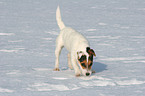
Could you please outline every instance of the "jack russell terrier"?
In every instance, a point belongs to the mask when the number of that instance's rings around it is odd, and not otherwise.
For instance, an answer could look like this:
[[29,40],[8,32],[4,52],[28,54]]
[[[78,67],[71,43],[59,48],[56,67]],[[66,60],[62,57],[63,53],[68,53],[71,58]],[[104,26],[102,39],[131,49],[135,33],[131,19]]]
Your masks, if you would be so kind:
[[68,55],[68,65],[70,69],[74,69],[75,70],[75,74],[76,76],[80,76],[82,73],[84,76],[88,76],[95,72],[91,70],[93,63],[93,56],[96,56],[94,50],[89,48],[89,43],[85,37],[81,34],[79,33],[75,30],[69,27],[66,27],[61,19],[61,16],[59,6],[58,7],[56,11],[56,20],[59,27],[61,31],[56,40],[56,44],[55,55],[56,56],[55,67],[54,71],[59,71],[59,56],[61,52],[61,50],[64,46],[68,51],[69,52]]

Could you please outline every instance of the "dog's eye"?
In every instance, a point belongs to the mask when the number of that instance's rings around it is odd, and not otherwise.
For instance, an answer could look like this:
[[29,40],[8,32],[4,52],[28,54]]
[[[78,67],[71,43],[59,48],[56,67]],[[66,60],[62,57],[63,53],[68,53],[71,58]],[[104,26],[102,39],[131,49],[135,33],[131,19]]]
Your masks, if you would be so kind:
[[83,54],[79,60],[80,62],[84,62],[82,61],[86,60],[86,56],[84,55]]
[[85,67],[86,67],[85,63],[81,63],[82,66]]

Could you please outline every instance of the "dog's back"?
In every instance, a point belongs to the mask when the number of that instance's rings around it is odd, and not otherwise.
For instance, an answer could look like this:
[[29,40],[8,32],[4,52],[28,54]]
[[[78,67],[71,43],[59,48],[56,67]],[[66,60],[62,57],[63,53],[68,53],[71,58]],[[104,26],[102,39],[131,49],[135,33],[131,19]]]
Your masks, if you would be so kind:
[[80,45],[82,42],[86,42],[84,43],[88,45],[85,45],[85,47],[90,45],[89,44],[86,38],[80,33],[79,33],[75,30],[69,27],[66,27],[61,18],[61,15],[59,6],[58,5],[56,12],[56,20],[59,27],[61,31],[60,32],[60,36],[63,42],[63,44],[68,51],[71,51],[71,48],[76,49],[73,47],[76,47],[78,51],[78,47],[82,46]]
[[69,51],[73,50],[72,49],[76,51],[79,51],[79,48],[81,48],[82,44],[83,43],[87,44],[86,45],[82,47],[85,47],[89,45],[88,41],[86,39],[83,35],[79,33],[75,30],[69,27],[66,27],[62,30],[61,30],[60,34],[62,38],[65,48]]

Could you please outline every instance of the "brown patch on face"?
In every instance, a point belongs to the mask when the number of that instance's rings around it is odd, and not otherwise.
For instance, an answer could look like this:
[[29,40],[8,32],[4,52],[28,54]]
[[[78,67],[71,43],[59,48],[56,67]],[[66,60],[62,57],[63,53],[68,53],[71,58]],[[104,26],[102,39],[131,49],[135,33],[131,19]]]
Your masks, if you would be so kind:
[[[88,47],[86,48],[86,51],[89,54],[89,57],[87,58],[87,56],[86,55],[83,55],[80,58],[78,57],[78,61],[79,61],[79,63],[83,69],[88,69],[88,70],[91,70],[93,64],[93,56],[96,56],[96,55],[93,49],[90,49],[90,47]],[[78,52],[77,54],[79,54]],[[82,53],[82,52],[79,52]],[[87,60],[87,59],[89,59]],[[88,62],[87,62],[88,61]]]
[[[79,63],[83,69],[86,69],[86,68],[90,70],[92,68],[92,65],[93,65],[93,55],[88,57],[89,57],[87,61],[87,58],[86,55],[82,55],[81,58],[78,58]],[[87,62],[88,61],[88,62]]]
[[88,65],[87,64],[87,59],[86,55],[82,55],[80,59],[79,57],[78,60],[80,64],[83,69],[86,69]]
[[86,69],[88,65],[87,62],[88,61],[83,61],[85,62],[80,62],[81,67],[84,69]]
[[90,49],[90,47],[88,47],[87,46],[86,51],[89,55],[88,62],[88,69],[91,69],[93,64],[93,56],[97,56],[96,55],[93,49]]
[[88,69],[91,69],[93,64],[93,60],[92,62],[89,58],[88,63]]
[[80,64],[83,69],[87,68],[87,59],[86,55],[82,55],[81,58],[78,58]]

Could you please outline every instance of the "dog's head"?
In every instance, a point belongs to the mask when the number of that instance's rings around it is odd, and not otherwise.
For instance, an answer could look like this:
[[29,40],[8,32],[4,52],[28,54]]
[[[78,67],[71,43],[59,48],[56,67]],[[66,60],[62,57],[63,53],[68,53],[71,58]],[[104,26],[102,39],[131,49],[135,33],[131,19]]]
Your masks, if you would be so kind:
[[96,55],[93,49],[90,49],[90,47],[87,47],[86,50],[86,52],[81,51],[77,52],[78,58],[78,63],[82,71],[82,73],[84,76],[88,76],[92,74],[92,70],[91,70],[93,63],[93,56],[97,56]]

